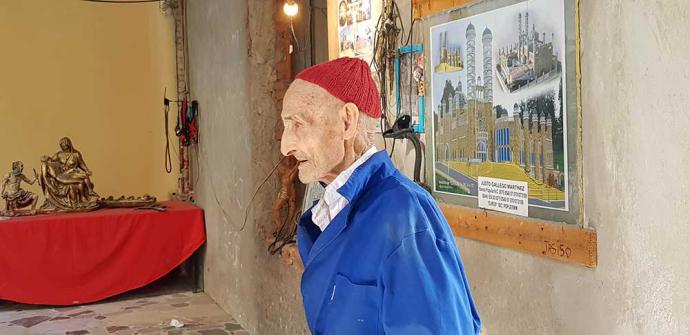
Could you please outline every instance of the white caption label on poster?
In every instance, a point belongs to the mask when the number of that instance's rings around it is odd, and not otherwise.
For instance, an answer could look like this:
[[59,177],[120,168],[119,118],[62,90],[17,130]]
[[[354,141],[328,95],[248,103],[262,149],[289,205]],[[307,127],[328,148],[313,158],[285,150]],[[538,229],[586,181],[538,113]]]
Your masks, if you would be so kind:
[[522,182],[510,180],[482,177],[478,177],[478,207],[523,216],[528,216],[528,186],[527,182]]

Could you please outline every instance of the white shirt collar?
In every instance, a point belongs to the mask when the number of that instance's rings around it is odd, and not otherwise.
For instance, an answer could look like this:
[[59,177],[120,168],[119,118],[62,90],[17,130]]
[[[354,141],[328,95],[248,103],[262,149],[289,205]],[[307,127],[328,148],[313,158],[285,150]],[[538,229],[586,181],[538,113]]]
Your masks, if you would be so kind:
[[312,220],[323,232],[332,220],[348,203],[347,199],[337,192],[339,188],[343,186],[348,180],[356,169],[377,152],[376,146],[372,146],[350,166],[336,177],[333,182],[326,186],[323,196],[316,205],[312,208]]

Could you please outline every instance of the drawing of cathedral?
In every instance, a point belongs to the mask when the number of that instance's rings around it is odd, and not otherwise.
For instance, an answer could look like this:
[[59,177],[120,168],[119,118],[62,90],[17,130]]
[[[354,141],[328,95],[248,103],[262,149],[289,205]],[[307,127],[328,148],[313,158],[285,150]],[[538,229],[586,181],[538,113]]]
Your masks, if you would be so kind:
[[438,73],[453,72],[462,70],[464,65],[460,48],[450,48],[448,45],[447,36],[447,32],[440,32],[440,61],[438,65],[433,70]]
[[[466,29],[467,45],[467,93],[463,92],[462,83],[458,82],[454,87],[450,81],[446,81],[440,104],[437,108],[438,112],[437,141],[438,158],[442,159],[446,158],[455,160],[484,162],[483,161],[492,160],[492,149],[494,145],[494,137],[489,135],[494,133],[492,94],[491,57],[484,58],[484,70],[489,69],[483,74],[490,73],[483,82],[481,76],[475,76],[475,39],[476,35],[474,25],[470,24]],[[491,48],[491,32],[487,27],[483,35],[484,48]]]
[[476,54],[476,33],[474,25],[470,23],[466,29],[467,47],[467,91],[463,91],[463,84],[459,81],[455,84],[448,80],[444,84],[440,104],[436,106],[437,114],[435,119],[436,139],[436,161],[476,163],[490,162],[501,163],[512,163],[519,166],[524,173],[535,180],[555,186],[560,174],[554,167],[552,138],[553,130],[552,113],[539,112],[535,108],[524,110],[516,103],[513,107],[513,115],[509,116],[507,110],[497,112],[493,105],[493,81],[492,32],[487,26],[482,33],[482,75],[477,75],[475,66]]
[[551,40],[546,42],[546,33],[542,33],[540,38],[539,33],[535,30],[535,26],[529,27],[529,13],[526,11],[524,26],[522,22],[522,13],[518,14],[518,40],[513,44],[499,49],[498,56],[498,62],[496,68],[500,84],[506,92],[513,92],[521,88],[559,76],[561,65],[558,59],[558,55],[554,51],[554,34],[551,32]]

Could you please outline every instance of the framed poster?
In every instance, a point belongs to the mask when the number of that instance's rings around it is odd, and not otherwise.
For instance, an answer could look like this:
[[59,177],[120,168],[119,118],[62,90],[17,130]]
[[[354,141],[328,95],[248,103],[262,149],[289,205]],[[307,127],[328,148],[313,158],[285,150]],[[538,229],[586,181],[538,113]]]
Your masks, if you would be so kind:
[[428,24],[430,33],[428,37],[430,68],[429,108],[433,117],[431,136],[433,145],[430,149],[432,187],[435,193],[455,203],[486,208],[524,216],[530,216],[576,223],[578,207],[576,168],[577,117],[574,78],[574,58],[575,44],[574,19],[565,13],[575,13],[572,0],[524,0],[505,2],[499,8],[496,1],[486,1],[464,8],[446,20],[441,17],[433,18]]
[[338,47],[339,57],[357,57],[369,62],[373,54],[374,28],[372,21],[372,15],[371,0],[338,0]]

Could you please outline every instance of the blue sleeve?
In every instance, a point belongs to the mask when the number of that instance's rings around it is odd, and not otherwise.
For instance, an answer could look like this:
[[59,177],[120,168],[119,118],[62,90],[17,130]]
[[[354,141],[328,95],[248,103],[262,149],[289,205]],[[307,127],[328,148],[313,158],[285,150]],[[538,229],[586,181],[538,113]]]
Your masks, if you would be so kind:
[[470,293],[462,264],[457,249],[454,245],[436,238],[431,231],[425,230],[406,237],[385,261],[381,270],[380,280],[383,290],[383,295],[381,316],[384,334],[436,335],[441,334],[478,334],[480,329],[480,320]]

